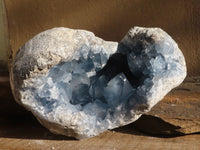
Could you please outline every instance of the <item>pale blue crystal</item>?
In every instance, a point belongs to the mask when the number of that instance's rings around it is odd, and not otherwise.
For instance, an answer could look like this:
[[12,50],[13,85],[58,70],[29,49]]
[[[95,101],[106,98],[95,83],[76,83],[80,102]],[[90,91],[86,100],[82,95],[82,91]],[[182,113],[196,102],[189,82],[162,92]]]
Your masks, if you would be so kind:
[[[103,41],[102,39],[95,37],[93,33],[81,30],[75,30],[64,28],[56,28],[40,33],[24,45],[16,55],[11,68],[11,84],[13,88],[13,93],[17,102],[23,105],[34,114],[43,125],[53,132],[69,136],[73,136],[80,139],[94,136],[108,129],[112,129],[132,122],[139,118],[143,113],[147,112],[171,90],[182,82],[186,75],[186,67],[184,57],[174,40],[165,32],[158,28],[145,28],[135,27],[129,31],[120,43]],[[119,56],[114,61],[109,64],[108,63],[112,56]]]

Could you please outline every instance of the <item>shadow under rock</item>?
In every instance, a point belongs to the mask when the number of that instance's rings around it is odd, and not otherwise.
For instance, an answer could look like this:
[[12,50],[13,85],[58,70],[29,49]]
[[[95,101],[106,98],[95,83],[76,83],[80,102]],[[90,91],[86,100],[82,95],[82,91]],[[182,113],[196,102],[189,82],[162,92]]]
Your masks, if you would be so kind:
[[31,113],[23,116],[14,116],[0,117],[0,137],[7,138],[27,139],[34,139],[51,140],[76,140],[75,138],[58,135],[52,133],[42,126],[39,123],[34,117]]
[[179,131],[179,129],[182,127],[176,126],[175,126],[172,124],[166,122],[160,118],[154,116],[148,115],[143,114],[139,119],[134,122],[130,124],[113,130],[113,131],[130,134],[136,135],[149,136],[157,137],[162,138],[169,138],[181,136],[187,135],[200,134],[200,132],[185,134]]
[[116,128],[110,131],[112,131],[122,133],[135,135],[142,136],[150,136],[146,134],[142,132],[141,132],[135,128],[133,123],[129,124],[124,126],[122,126],[118,128]]

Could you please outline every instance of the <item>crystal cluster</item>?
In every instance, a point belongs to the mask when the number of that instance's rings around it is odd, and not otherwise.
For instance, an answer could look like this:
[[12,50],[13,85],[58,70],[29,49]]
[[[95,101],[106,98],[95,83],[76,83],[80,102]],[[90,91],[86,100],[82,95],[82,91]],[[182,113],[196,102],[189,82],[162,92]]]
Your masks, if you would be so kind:
[[93,33],[82,30],[74,30],[62,27],[45,31],[37,35],[20,48],[13,61],[11,69],[11,84],[14,96],[17,102],[33,113],[40,123],[53,132],[59,134],[76,137],[78,139],[88,138],[96,135],[108,129],[111,129],[131,123],[140,117],[143,113],[147,112],[172,89],[180,84],[184,79],[186,75],[186,67],[184,57],[174,40],[165,32],[158,28],[145,28],[135,27],[130,30],[120,43],[105,41],[97,37]]

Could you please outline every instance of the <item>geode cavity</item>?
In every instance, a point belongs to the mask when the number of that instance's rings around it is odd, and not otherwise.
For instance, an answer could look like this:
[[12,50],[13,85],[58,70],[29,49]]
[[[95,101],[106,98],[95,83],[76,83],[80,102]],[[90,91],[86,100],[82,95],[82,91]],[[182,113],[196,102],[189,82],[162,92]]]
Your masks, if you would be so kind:
[[78,139],[86,138],[94,136],[108,129],[111,129],[131,123],[140,117],[143,113],[147,112],[172,89],[180,84],[184,79],[186,75],[186,67],[184,57],[174,40],[165,32],[158,28],[145,28],[135,27],[130,30],[120,43],[105,41],[97,37],[93,33],[82,30],[75,30],[61,27],[45,31],[37,35],[20,48],[13,61],[11,68],[11,84],[15,100],[20,104],[33,113],[40,123],[53,132],[59,134],[76,137]]

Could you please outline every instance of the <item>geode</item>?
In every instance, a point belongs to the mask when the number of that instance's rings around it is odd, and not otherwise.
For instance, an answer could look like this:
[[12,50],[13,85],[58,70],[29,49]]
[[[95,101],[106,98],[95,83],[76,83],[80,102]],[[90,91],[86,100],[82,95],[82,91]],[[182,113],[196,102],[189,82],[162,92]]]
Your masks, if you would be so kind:
[[30,39],[26,44],[19,49],[12,63],[10,77],[12,90],[16,101],[34,114],[40,123],[54,133],[74,137],[78,139],[88,138],[97,135],[106,130],[111,129],[128,124],[138,119],[142,114],[147,112],[172,89],[180,84],[184,79],[186,75],[186,66],[184,56],[173,39],[165,32],[158,28],[149,28],[133,27],[119,43],[105,41],[97,37],[91,32],[83,30],[75,30],[61,27],[51,29],[43,32]]

